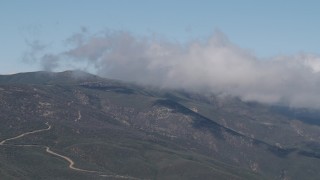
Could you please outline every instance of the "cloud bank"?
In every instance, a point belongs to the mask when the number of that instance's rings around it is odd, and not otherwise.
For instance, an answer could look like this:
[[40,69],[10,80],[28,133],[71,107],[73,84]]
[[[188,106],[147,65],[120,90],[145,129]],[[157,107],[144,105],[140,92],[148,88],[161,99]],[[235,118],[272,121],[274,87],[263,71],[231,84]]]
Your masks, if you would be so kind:
[[260,59],[249,51],[234,44],[221,32],[217,31],[208,40],[196,40],[181,44],[172,42],[154,37],[138,37],[126,32],[106,32],[93,35],[85,31],[73,35],[65,41],[71,46],[66,51],[56,54],[44,54],[39,60],[45,70],[52,70],[64,65],[94,69],[100,76],[167,88],[176,88],[194,91],[216,93],[237,96],[246,101],[254,101],[271,104],[281,104],[295,107],[320,108],[320,98],[319,94],[320,84],[320,55],[304,53],[287,56],[278,56],[267,59]]

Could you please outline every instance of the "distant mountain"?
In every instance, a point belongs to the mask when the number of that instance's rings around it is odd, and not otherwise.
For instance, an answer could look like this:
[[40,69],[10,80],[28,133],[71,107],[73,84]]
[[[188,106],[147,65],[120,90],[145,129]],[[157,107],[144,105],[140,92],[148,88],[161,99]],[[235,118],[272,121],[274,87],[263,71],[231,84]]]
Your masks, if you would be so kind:
[[167,90],[145,87],[119,81],[107,79],[79,71],[66,71],[61,73],[41,72],[34,72],[0,76],[0,179],[307,179],[320,179],[320,123],[318,110],[296,109],[244,102],[234,97],[223,97],[210,94],[201,94],[191,93],[186,90]]
[[0,83],[3,84],[55,84],[59,83],[68,84],[73,84],[78,82],[87,81],[100,81],[103,79],[99,77],[82,71],[65,71],[60,73],[56,73],[43,71],[38,71],[40,72],[35,72],[21,73],[10,75],[0,75]]

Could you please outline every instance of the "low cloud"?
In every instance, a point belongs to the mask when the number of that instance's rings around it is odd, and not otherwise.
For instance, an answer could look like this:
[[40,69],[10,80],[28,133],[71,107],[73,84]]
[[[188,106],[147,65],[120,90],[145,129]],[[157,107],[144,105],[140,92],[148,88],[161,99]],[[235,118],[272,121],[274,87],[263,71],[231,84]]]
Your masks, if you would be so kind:
[[65,65],[86,68],[93,69],[100,76],[167,88],[176,88],[194,91],[209,92],[237,96],[246,101],[256,101],[271,104],[282,104],[297,107],[320,108],[320,98],[319,94],[320,84],[320,55],[304,53],[286,56],[278,56],[267,59],[260,59],[249,51],[234,44],[221,32],[217,31],[208,40],[196,40],[185,43],[175,43],[155,37],[138,37],[126,32],[106,32],[93,35],[85,30],[70,37],[67,41],[71,47],[65,51],[57,54],[45,54],[39,59],[45,70],[51,70]]
[[41,57],[41,62],[40,62],[43,69],[43,70],[47,71],[51,71],[51,70],[59,67],[59,56],[58,56],[51,54],[46,54]]

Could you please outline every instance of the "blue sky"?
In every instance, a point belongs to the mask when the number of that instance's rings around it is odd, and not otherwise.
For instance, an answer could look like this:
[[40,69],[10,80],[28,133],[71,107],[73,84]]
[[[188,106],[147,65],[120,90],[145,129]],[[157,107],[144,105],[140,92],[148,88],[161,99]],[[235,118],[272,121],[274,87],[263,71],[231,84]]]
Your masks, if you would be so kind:
[[29,48],[27,43],[36,40],[47,45],[53,51],[63,50],[65,40],[83,27],[88,28],[90,32],[97,32],[107,29],[128,31],[136,35],[142,36],[155,34],[174,42],[184,42],[194,39],[206,39],[217,29],[226,34],[232,42],[245,49],[249,49],[259,57],[269,57],[279,55],[290,55],[302,52],[320,54],[320,10],[320,1],[307,0],[303,1],[285,0],[280,1],[276,0],[261,1],[253,0],[223,0],[219,1],[211,0],[161,0],[156,1],[150,0],[51,0],[0,0],[0,25],[1,29],[0,38],[0,74],[14,73],[18,72],[40,70],[39,65],[21,62],[23,55]]

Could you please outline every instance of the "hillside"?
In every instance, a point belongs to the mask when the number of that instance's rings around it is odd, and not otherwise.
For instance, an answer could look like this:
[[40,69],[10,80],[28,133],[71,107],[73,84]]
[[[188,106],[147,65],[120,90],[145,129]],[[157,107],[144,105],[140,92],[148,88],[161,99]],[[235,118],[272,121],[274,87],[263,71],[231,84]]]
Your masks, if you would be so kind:
[[[216,96],[212,94],[202,94],[192,93],[185,90],[166,90],[146,87],[104,78],[78,71],[68,71],[60,73],[34,72],[0,76],[0,141],[5,142],[0,145],[0,179],[306,179],[318,179],[320,175],[320,123],[318,110],[298,109],[265,105],[252,102],[244,102],[237,98]],[[68,167],[71,160],[74,164],[73,168]]]

